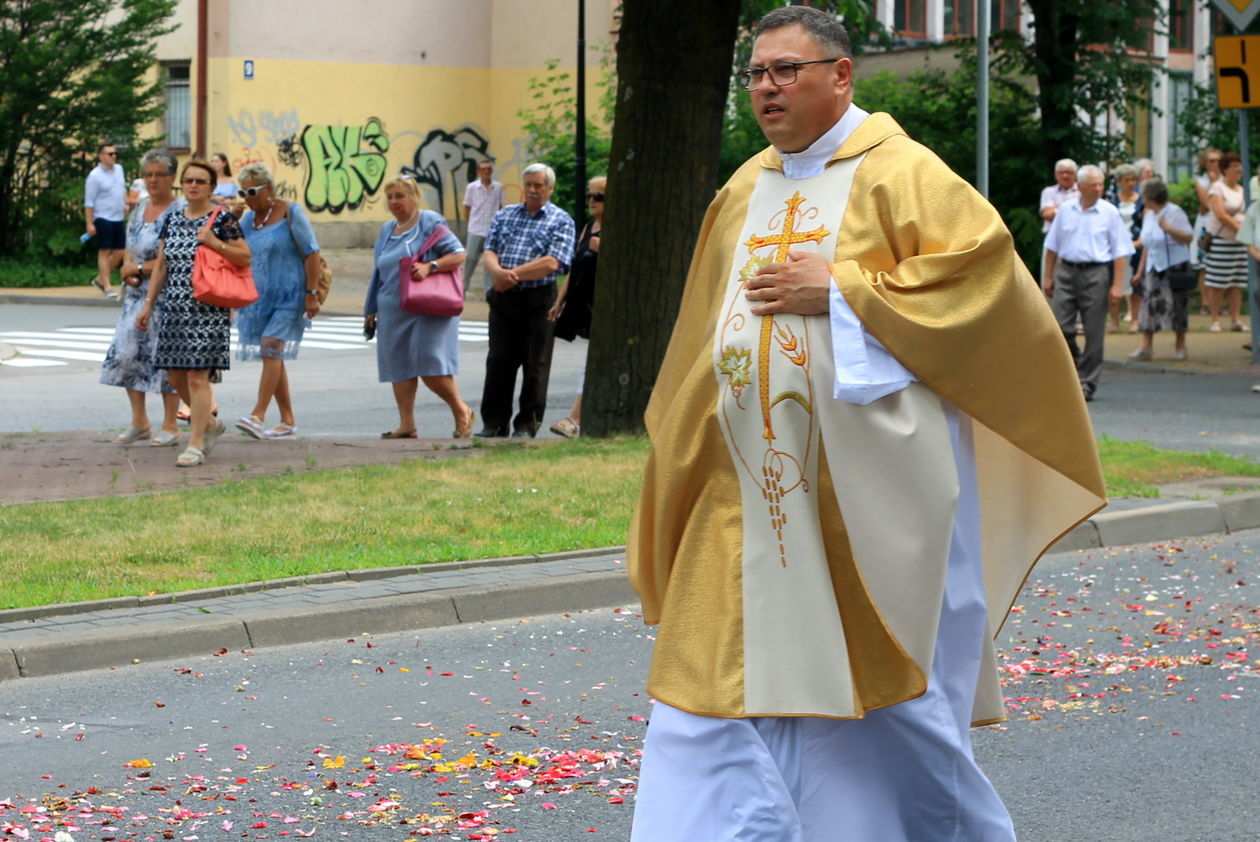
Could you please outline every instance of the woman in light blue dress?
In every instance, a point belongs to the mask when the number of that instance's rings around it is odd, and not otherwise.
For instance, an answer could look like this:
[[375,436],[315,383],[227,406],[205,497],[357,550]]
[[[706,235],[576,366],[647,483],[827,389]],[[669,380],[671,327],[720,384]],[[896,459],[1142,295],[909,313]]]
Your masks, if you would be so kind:
[[[127,445],[147,438],[154,447],[175,445],[179,438],[177,415],[179,399],[164,370],[154,366],[154,357],[161,328],[161,311],[156,309],[147,332],[136,330],[136,315],[143,305],[148,289],[148,282],[156,263],[162,219],[170,211],[181,211],[185,203],[173,191],[178,161],[165,149],[154,149],[142,156],[140,169],[146,192],[132,212],[126,231],[126,250],[120,270],[125,291],[116,330],[102,367],[100,383],[126,388],[131,408],[131,425],[115,439],[115,443]],[[146,393],[162,394],[165,417],[160,431],[152,433],[146,406]]]
[[233,180],[231,168],[227,158],[223,153],[214,153],[209,160],[215,172],[216,178],[216,183],[211,195],[211,201],[217,205],[232,208],[233,202],[240,192],[237,182]]
[[[273,175],[264,163],[251,163],[242,168],[238,176],[248,209],[241,218],[242,228],[253,255],[252,272],[260,298],[238,312],[238,357],[243,360],[262,360],[263,367],[255,407],[237,421],[237,428],[256,439],[288,437],[298,434],[284,361],[295,359],[305,329],[321,307],[316,293],[320,267],[319,247],[310,223],[301,206],[273,196]],[[265,425],[266,413],[273,397],[279,410],[280,423],[269,430]]]
[[[416,314],[402,310],[398,261],[416,253],[444,220],[436,211],[419,211],[419,191],[414,179],[398,177],[383,185],[392,219],[383,226],[374,249],[375,267],[365,300],[365,332],[376,332],[379,381],[392,384],[399,415],[399,426],[382,434],[382,438],[417,438],[414,408],[419,379],[451,408],[455,423],[454,438],[470,437],[475,414],[460,396],[454,376],[458,369],[458,339],[459,317],[441,317]],[[419,281],[433,271],[448,272],[462,266],[465,258],[464,247],[449,229],[416,263],[411,276]]]

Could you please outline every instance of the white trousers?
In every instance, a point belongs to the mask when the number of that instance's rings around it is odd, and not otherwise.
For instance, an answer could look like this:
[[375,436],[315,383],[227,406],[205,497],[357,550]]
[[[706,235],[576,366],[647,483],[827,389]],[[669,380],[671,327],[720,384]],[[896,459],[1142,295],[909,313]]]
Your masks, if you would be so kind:
[[657,701],[647,731],[631,842],[1012,842],[1016,836],[1008,813],[990,782],[973,760],[969,728],[986,626],[974,460],[969,424],[960,424],[960,413],[947,407],[962,492],[952,535],[945,591],[928,691],[921,697],[850,720],[773,717],[722,719],[690,714]]

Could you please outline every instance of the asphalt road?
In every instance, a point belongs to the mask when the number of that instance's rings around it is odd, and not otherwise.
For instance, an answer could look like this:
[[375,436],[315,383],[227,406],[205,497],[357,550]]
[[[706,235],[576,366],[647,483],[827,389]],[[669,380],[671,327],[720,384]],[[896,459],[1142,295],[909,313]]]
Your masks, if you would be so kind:
[[[312,835],[316,838],[411,839],[428,835],[547,842],[628,838],[641,736],[651,707],[643,691],[652,638],[631,609],[612,610],[217,655],[5,684],[0,728],[0,821],[33,831],[71,820],[75,842],[102,838],[255,839]],[[1050,557],[1037,568],[1000,638],[1010,722],[974,731],[976,754],[1008,804],[1023,842],[1184,840],[1255,841],[1260,813],[1253,791],[1260,769],[1257,576],[1260,530],[1142,548],[1115,548]],[[21,808],[46,810],[42,824]]]
[[[345,438],[374,437],[397,426],[397,412],[389,384],[378,382],[374,348],[339,350],[303,347],[298,358],[287,365],[300,434],[306,437]],[[99,384],[100,366],[98,362],[67,360],[65,365],[34,368],[0,367],[0,429],[6,432],[125,429],[130,416],[124,391]],[[11,331],[39,332],[73,328],[113,327],[119,314],[112,308],[53,305],[0,305],[0,333]],[[575,396],[579,375],[585,364],[586,340],[555,342],[546,419],[539,436],[551,436],[546,427],[566,414]],[[261,363],[233,361],[232,368],[214,389],[228,427],[253,407]],[[479,411],[487,346],[484,341],[461,341],[457,381],[464,401]],[[448,407],[422,387],[416,404],[420,436],[450,437],[454,425]],[[149,400],[150,420],[159,421],[161,409],[155,396]],[[279,421],[274,403],[267,419],[270,425]]]

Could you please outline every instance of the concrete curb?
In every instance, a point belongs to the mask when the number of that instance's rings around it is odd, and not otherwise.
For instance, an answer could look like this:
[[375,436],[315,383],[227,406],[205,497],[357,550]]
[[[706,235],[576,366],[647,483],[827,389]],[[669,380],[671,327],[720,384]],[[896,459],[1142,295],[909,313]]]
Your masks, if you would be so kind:
[[1111,513],[1103,512],[1079,525],[1048,550],[1046,554],[1109,546],[1142,543],[1231,532],[1260,527],[1260,492],[1223,497],[1217,500],[1197,500],[1155,505]]
[[290,609],[242,615],[231,619],[211,619],[198,623],[174,623],[117,629],[68,639],[34,635],[12,639],[0,653],[0,680],[40,677],[98,668],[110,668],[141,662],[208,655],[220,650],[239,650],[309,642],[370,634],[426,629],[552,613],[604,608],[638,601],[623,570],[525,581],[508,588],[469,587],[429,594],[361,599],[316,610]]

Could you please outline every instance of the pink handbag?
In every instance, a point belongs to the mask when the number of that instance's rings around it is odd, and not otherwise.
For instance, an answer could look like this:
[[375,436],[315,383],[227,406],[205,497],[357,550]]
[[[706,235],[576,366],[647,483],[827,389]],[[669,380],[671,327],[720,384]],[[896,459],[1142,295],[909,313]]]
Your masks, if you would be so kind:
[[422,256],[450,229],[444,224],[440,224],[415,254],[399,260],[400,303],[403,310],[417,314],[442,317],[453,317],[461,315],[464,307],[464,295],[461,266],[450,272],[433,272],[421,280],[414,280],[411,273],[413,265],[422,262]]
[[[249,267],[238,267],[223,255],[208,247],[199,246],[195,252],[192,281],[193,297],[200,302],[231,309],[242,308],[256,301],[259,296]],[[212,226],[222,208],[216,207],[206,225],[207,229]]]

